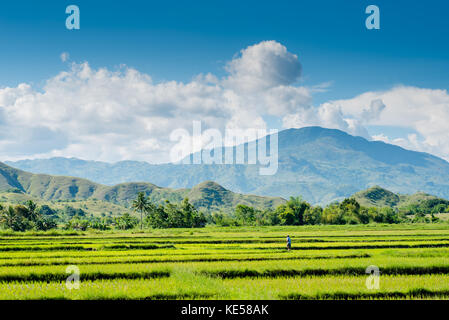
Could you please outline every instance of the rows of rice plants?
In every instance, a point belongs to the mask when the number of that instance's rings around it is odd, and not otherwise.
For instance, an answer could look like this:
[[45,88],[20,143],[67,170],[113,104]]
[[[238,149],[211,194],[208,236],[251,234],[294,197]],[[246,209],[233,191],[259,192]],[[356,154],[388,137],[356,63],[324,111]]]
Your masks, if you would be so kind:
[[[153,230],[140,233],[108,232],[98,233],[0,234],[0,299],[429,299],[449,297],[449,224],[434,225],[358,226],[257,227]],[[368,288],[366,268],[375,265],[379,270],[379,288]],[[71,273],[67,273],[67,267],[75,265],[79,271],[79,290],[65,284]],[[293,239],[293,248],[288,252],[285,247],[285,238],[288,233]]]

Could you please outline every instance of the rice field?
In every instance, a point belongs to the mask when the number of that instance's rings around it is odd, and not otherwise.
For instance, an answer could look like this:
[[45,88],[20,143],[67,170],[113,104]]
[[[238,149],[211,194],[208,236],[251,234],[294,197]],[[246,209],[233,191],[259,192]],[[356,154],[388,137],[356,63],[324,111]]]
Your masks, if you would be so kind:
[[[291,227],[257,227],[149,230],[141,233],[104,232],[100,233],[0,233],[0,299],[252,299],[445,299],[449,298],[449,224],[426,225],[311,226]],[[378,277],[366,273],[368,266],[375,266],[379,271]],[[285,239],[288,233],[292,239],[292,250],[287,252]],[[79,270],[79,283],[74,269]]]

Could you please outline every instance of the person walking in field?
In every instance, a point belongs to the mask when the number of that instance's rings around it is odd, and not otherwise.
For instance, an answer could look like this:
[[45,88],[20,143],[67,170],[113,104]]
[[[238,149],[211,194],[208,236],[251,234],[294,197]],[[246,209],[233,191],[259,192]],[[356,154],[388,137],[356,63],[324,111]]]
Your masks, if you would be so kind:
[[287,235],[287,248],[289,252],[291,249],[291,237],[290,239],[289,235]]

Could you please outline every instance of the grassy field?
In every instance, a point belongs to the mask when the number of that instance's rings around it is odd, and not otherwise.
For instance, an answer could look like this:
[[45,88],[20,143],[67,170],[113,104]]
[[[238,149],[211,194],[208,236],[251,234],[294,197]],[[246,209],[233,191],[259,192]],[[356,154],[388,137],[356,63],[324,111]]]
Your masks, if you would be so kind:
[[[77,233],[71,232],[31,233],[0,233],[0,299],[445,299],[449,298],[449,225],[445,223],[420,225],[317,226],[297,227],[256,227],[152,230],[140,233]],[[68,289],[66,285],[66,268],[70,265],[78,266],[80,273],[80,289]],[[366,284],[367,279],[366,268],[372,265],[380,269],[379,289],[369,289]],[[285,250],[285,238],[288,233],[292,239],[292,251]]]

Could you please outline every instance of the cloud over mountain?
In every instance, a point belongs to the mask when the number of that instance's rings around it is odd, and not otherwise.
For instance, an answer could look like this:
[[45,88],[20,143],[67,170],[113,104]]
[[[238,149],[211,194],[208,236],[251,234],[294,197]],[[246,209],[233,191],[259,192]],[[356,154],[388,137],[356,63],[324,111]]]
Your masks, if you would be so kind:
[[[175,143],[169,139],[170,133],[177,129],[192,130],[192,121],[202,121],[203,130],[214,128],[221,130],[228,128],[267,128],[266,116],[280,119],[284,128],[309,126],[314,125],[343,130],[354,135],[383,140],[418,150],[430,152],[449,159],[449,139],[447,133],[447,124],[449,120],[449,96],[447,91],[409,87],[397,87],[385,92],[368,92],[352,99],[332,101],[317,106],[313,106],[313,94],[318,89],[299,85],[302,67],[298,56],[276,41],[264,41],[243,49],[225,65],[226,75],[220,78],[212,74],[200,74],[188,82],[168,81],[155,83],[150,76],[135,69],[124,66],[114,70],[104,68],[94,69],[87,63],[70,63],[68,69],[47,80],[42,89],[23,82],[15,87],[0,87],[0,158],[13,159],[61,156],[108,161],[116,161],[128,159],[156,162],[169,161],[171,148]],[[397,138],[382,134],[371,137],[366,129],[372,126],[408,127],[415,132],[408,136]]]
[[94,69],[87,63],[72,63],[70,68],[47,80],[41,91],[25,83],[13,88],[0,88],[0,107],[2,135],[0,139],[0,157],[10,158],[58,156],[71,156],[108,161],[128,159],[146,160],[152,162],[168,161],[170,148],[173,143],[169,140],[170,132],[179,128],[191,130],[193,120],[202,121],[204,130],[211,127],[222,130],[226,128],[265,128],[264,114],[278,115],[295,112],[300,105],[310,103],[311,97],[307,88],[292,85],[300,76],[301,67],[297,56],[288,52],[285,47],[274,41],[267,41],[248,47],[227,64],[228,75],[220,79],[211,74],[201,75],[186,83],[173,81],[154,83],[150,76],[125,66],[113,71],[104,68]]
[[418,88],[407,86],[398,86],[386,91],[367,92],[351,99],[334,101],[330,103],[339,107],[345,116],[355,119],[362,119],[365,126],[380,126],[407,129],[413,132],[403,137],[398,137],[391,138],[384,134],[375,136],[372,138],[396,144],[409,149],[431,153],[449,160],[449,132],[448,128],[449,118],[449,95],[447,90]]

